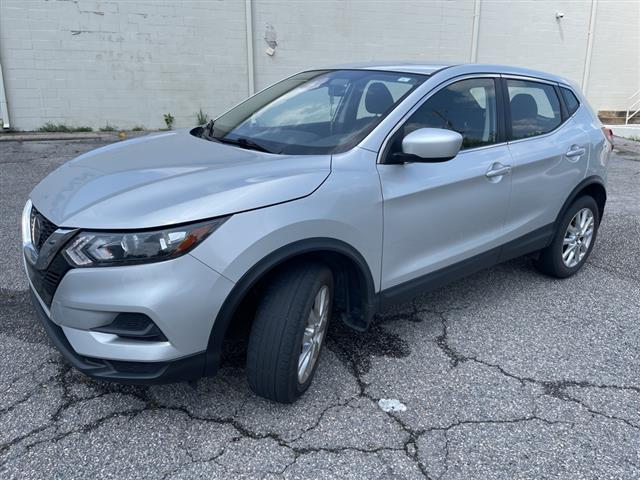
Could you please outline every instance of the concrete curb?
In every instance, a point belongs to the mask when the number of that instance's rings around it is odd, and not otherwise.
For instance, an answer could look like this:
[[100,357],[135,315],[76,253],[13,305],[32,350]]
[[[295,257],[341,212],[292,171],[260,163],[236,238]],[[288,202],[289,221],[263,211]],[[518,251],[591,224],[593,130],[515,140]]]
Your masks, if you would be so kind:
[[[16,133],[0,133],[0,142],[7,141],[25,142],[26,141],[56,141],[89,140],[118,141],[123,140],[119,136],[119,132],[85,132],[65,133],[31,132],[18,132]],[[150,131],[125,131],[125,139],[138,137],[154,132]]]

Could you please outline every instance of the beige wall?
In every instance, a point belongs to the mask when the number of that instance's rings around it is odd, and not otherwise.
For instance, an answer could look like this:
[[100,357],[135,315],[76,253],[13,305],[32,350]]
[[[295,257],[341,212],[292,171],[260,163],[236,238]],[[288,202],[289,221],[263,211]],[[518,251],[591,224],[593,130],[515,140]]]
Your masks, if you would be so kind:
[[[34,0],[0,0],[0,51],[12,127],[31,130],[50,120],[75,125],[131,127],[140,124],[152,129],[163,126],[162,114],[170,111],[176,118],[176,126],[192,125],[199,107],[214,116],[243,98],[248,93],[245,0],[131,0],[109,1],[87,0],[54,1]],[[472,58],[474,7],[479,7],[479,27],[477,33],[477,62],[507,63],[550,71],[582,84],[585,70],[592,1],[413,0],[252,0],[255,83],[257,90],[300,69],[346,62],[397,59],[454,62],[469,62]],[[625,109],[627,97],[640,88],[640,0],[597,0],[590,71],[587,77],[587,95],[596,109]],[[276,33],[277,43],[273,57],[265,54],[267,30]],[[556,12],[564,12],[564,19],[556,20]]]

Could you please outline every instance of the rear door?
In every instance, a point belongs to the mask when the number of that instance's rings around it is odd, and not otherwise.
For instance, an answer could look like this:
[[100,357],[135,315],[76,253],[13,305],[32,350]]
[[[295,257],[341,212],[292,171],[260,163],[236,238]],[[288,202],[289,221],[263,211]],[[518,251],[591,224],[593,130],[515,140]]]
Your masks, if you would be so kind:
[[559,87],[553,83],[531,78],[511,77],[504,75],[504,80],[507,102],[507,133],[509,137],[509,149],[513,160],[512,173],[513,191],[506,226],[510,240],[543,230],[552,231],[551,226],[565,201],[573,189],[585,176],[588,164],[589,148],[588,135],[579,128],[564,107],[559,96]]
[[482,76],[453,80],[444,85],[413,110],[392,134],[381,154],[382,158],[400,150],[403,137],[415,129],[427,127],[452,129],[463,135],[462,151],[454,158],[443,163],[409,163],[398,165],[380,163],[378,167],[384,201],[384,230],[382,288],[386,289],[410,281],[478,254],[490,251],[502,243],[511,187],[510,165],[511,160],[508,148],[502,137],[500,105],[497,86],[498,75]]

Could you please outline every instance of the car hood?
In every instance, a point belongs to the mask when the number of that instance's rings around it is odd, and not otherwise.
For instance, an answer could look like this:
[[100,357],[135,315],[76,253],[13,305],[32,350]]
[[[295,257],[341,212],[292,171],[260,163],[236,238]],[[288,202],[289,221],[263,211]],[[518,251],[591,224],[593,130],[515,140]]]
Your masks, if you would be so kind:
[[330,174],[331,156],[294,156],[270,154],[205,140],[192,136],[187,129],[146,136],[109,145],[82,155],[60,167],[38,184],[31,194],[32,203],[43,215],[58,226],[91,229],[137,229],[169,225],[226,215],[297,199],[311,194]]

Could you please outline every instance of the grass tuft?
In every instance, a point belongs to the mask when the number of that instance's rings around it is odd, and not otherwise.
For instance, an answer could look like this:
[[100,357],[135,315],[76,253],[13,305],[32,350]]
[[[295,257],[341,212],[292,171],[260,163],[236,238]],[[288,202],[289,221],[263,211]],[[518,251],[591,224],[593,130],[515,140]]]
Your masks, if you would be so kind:
[[199,110],[196,114],[197,124],[199,125],[203,125],[209,122],[209,116],[200,109]]
[[167,130],[171,130],[173,128],[173,124],[175,119],[171,113],[167,113],[163,115],[165,124],[166,124],[167,128]]
[[91,132],[94,130],[90,127],[86,126],[70,127],[62,123],[47,122],[36,131],[42,132],[59,133],[89,132]]

